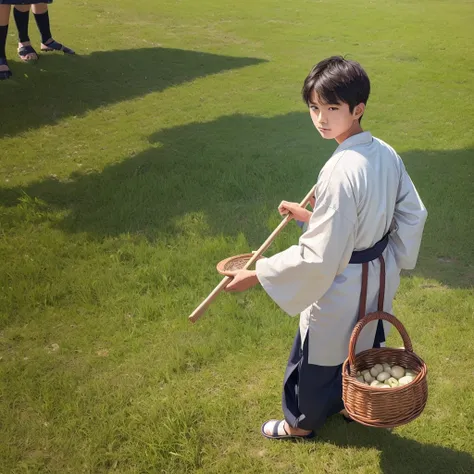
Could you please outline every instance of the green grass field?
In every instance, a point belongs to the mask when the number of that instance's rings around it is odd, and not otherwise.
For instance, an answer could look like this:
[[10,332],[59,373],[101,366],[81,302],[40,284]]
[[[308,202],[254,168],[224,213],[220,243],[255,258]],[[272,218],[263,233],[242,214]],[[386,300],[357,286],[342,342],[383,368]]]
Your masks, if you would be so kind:
[[[35,66],[15,60],[15,28],[12,20],[7,47],[14,78],[0,84],[0,473],[324,473],[465,474],[474,472],[474,289],[474,213],[473,68],[472,31],[474,8],[472,1],[248,1],[207,0],[55,2],[50,8],[53,37],[78,51],[78,56],[43,55]],[[391,432],[330,419],[314,442],[271,442],[260,435],[260,423],[280,415],[280,390],[285,364],[298,321],[283,314],[260,288],[240,295],[222,294],[200,321],[190,325],[187,317],[220,280],[214,265],[223,258],[257,248],[280,221],[276,208],[281,199],[301,201],[337,144],[323,141],[313,128],[299,93],[305,76],[314,63],[332,54],[343,54],[362,62],[372,80],[372,92],[363,126],[396,148],[402,157],[429,211],[418,268],[405,275],[393,310],[406,326],[414,347],[429,367],[429,402],[421,418]],[[291,224],[273,245],[268,255],[295,243],[300,231]],[[40,47],[33,19],[30,37]],[[392,331],[390,345],[400,345],[400,338]]]

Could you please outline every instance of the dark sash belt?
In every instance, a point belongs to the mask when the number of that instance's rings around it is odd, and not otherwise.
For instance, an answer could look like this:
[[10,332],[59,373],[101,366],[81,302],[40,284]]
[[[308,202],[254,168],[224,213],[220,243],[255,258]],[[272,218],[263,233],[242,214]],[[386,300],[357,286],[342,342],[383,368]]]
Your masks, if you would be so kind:
[[388,244],[389,236],[389,231],[385,236],[372,247],[361,251],[354,251],[349,262],[351,264],[361,264],[372,261],[376,259],[381,256]]
[[[368,278],[368,267],[367,263],[378,258],[381,260],[381,268],[378,310],[383,311],[383,305],[385,285],[385,263],[382,255],[388,244],[390,231],[372,247],[361,251],[353,251],[350,259],[349,264],[363,264],[363,272],[362,277],[363,281],[361,291],[361,297],[359,311],[359,320],[365,316]],[[382,320],[379,320],[377,326],[376,334],[374,343],[374,347],[381,347],[381,343],[385,343],[385,335]],[[296,221],[297,225],[303,229],[305,223],[300,221]]]
[[[378,310],[383,311],[383,300],[385,284],[385,266],[382,254],[388,244],[389,236],[389,231],[383,238],[372,247],[361,251],[354,251],[349,262],[351,264],[364,264],[363,275],[363,282],[362,287],[359,320],[365,316],[365,308],[366,303],[368,272],[367,263],[380,257],[381,261],[380,292],[379,297]],[[382,320],[378,320],[378,321],[374,343],[374,347],[381,347],[381,344],[385,342],[385,335]]]

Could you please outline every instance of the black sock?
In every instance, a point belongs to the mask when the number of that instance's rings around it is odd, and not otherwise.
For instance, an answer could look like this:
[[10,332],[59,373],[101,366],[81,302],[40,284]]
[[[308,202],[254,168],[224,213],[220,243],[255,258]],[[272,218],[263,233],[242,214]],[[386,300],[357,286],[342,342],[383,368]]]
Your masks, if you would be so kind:
[[0,58],[6,58],[6,54],[5,49],[6,42],[8,29],[8,23],[7,25],[1,26],[0,27]]
[[29,17],[29,10],[25,12],[20,11],[14,8],[14,17],[16,25],[18,30],[19,40],[20,43],[31,41],[28,35]]
[[41,14],[34,14],[37,25],[41,35],[42,41],[43,45],[44,44],[52,37],[50,29],[49,13],[47,10],[45,13]]

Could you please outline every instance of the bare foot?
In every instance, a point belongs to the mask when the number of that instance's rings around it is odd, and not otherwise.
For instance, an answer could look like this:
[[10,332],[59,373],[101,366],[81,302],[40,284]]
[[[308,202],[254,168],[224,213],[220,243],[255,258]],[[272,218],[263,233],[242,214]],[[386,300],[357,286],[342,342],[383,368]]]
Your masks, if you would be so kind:
[[311,432],[311,430],[306,430],[299,428],[295,428],[291,427],[285,420],[285,428],[288,433],[292,435],[300,436],[304,436],[310,434]]

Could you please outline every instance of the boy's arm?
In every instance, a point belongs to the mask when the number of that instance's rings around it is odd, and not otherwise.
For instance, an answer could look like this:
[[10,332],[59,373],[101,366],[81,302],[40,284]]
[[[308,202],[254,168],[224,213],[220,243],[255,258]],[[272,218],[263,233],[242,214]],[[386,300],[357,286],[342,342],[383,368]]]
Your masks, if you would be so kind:
[[316,193],[317,198],[308,229],[300,238],[299,245],[295,245],[278,254],[266,259],[257,261],[256,272],[259,281],[271,298],[285,311],[291,315],[296,315],[322,297],[333,283],[335,276],[343,271],[347,265],[354,249],[355,227],[357,220],[357,211],[351,187],[344,176],[333,176],[329,183],[325,180],[318,184]]
[[420,198],[416,189],[405,168],[402,163],[402,170],[400,182],[394,216],[394,228],[391,232],[389,244],[393,250],[399,269],[412,269],[415,267],[419,252],[424,225],[427,217],[427,211]]

